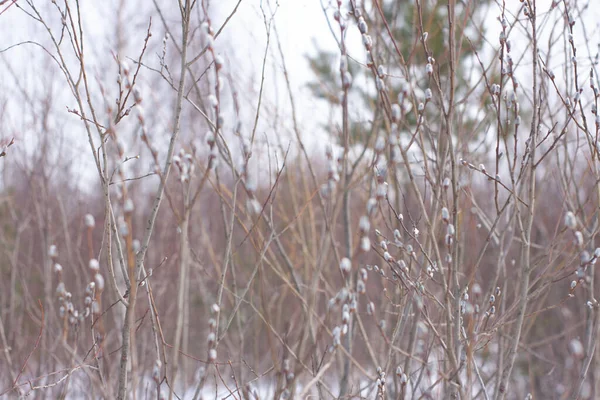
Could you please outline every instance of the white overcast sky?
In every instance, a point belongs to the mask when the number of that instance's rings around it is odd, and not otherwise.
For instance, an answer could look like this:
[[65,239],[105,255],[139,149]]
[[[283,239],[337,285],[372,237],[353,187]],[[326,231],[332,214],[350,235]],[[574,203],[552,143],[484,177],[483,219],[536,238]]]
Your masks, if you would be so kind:
[[[62,84],[57,70],[39,48],[30,45],[0,54],[0,68],[4,70],[0,84],[0,104],[5,104],[2,137],[14,135],[22,142],[34,143],[38,134],[27,114],[21,112],[23,93],[28,93],[31,97],[40,96],[49,85],[56,86],[57,98],[53,99],[54,105],[51,126],[68,131],[69,148],[74,150],[74,163],[88,164],[91,159],[85,136],[76,118],[66,112],[66,107],[75,107],[74,102]],[[307,67],[306,55],[315,53],[316,45],[323,50],[336,51],[336,44],[328,27],[322,7],[327,7],[330,16],[335,0],[270,0],[285,57],[298,110],[298,119],[303,132],[321,147],[328,141],[321,125],[327,118],[328,110],[323,103],[310,98],[306,82],[313,77]],[[153,18],[152,41],[159,44],[165,31],[154,9],[152,0],[109,0],[105,1],[81,1],[85,24],[88,64],[100,79],[114,79],[116,72],[107,68],[105,60],[110,60],[110,52],[114,47],[116,11],[120,5],[123,10],[121,17],[127,26],[125,56],[136,57],[150,16]],[[228,71],[240,80],[242,87],[248,89],[239,95],[243,99],[247,93],[248,115],[252,115],[260,82],[261,65],[266,43],[266,32],[260,5],[269,11],[267,0],[242,0],[238,10],[215,45],[218,52],[224,55]],[[289,105],[275,38],[272,36],[265,83],[264,124],[260,126],[264,135],[282,135],[275,127],[268,127],[269,121],[276,114],[280,123],[290,131]],[[29,39],[49,45],[44,29],[13,5],[0,16],[0,50]],[[584,44],[590,46],[590,52],[595,54],[599,42],[598,25],[600,18],[600,7],[586,8],[584,16],[590,41],[584,42],[580,24],[576,24],[576,41],[580,46],[580,56],[585,57]],[[239,0],[210,0],[213,24],[218,28],[237,4]],[[500,25],[497,20],[499,9],[493,5],[488,15],[489,22],[486,26],[491,45],[496,46]],[[359,60],[365,59],[356,29],[350,29],[350,53]],[[178,13],[175,0],[156,0],[164,8],[166,17],[176,19]],[[552,0],[538,1],[538,12],[546,12]],[[42,11],[49,15],[50,1],[36,1]],[[18,78],[22,85],[19,89],[11,82]],[[145,58],[156,64],[155,53]],[[508,6],[513,8],[521,3],[510,1]],[[513,47],[518,49],[521,43],[513,39]],[[161,116],[161,110],[157,109],[156,114]],[[55,17],[52,23],[60,22]],[[164,112],[167,117],[168,111],[166,106]],[[165,130],[169,121],[164,121]],[[251,119],[245,123],[251,126]]]

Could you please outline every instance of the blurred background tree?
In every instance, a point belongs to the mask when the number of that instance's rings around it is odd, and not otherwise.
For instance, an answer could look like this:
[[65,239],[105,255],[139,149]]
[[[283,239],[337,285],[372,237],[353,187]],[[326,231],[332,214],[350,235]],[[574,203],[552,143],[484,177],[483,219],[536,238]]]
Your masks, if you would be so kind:
[[[384,65],[385,83],[391,100],[396,101],[403,91],[411,97],[414,108],[423,101],[425,89],[431,87],[434,98],[437,94],[428,69],[429,64],[443,89],[448,73],[448,17],[447,1],[435,0],[376,0],[357,5],[366,23],[373,42],[373,52],[376,65]],[[355,144],[368,142],[373,125],[360,116],[366,110],[373,110],[377,116],[378,94],[373,83],[372,74],[366,64],[364,48],[360,42],[360,32],[349,8],[347,14],[341,16],[348,24],[346,31],[346,41],[348,48],[348,69],[353,79],[351,94],[350,113],[358,113],[351,128],[352,140]],[[473,87],[467,81],[481,77],[481,69],[474,54],[482,49],[486,36],[485,22],[490,9],[490,2],[485,0],[475,4],[471,1],[459,2],[456,7],[456,19],[462,23],[455,28],[458,46],[457,56],[461,65],[456,74],[457,100],[462,95],[467,95],[467,88]],[[320,49],[319,43],[315,42],[316,54],[306,56],[314,78],[308,85],[314,97],[326,101],[331,108],[339,105],[342,86],[339,70],[340,53]],[[417,115],[406,110],[401,129],[414,130],[417,122]],[[460,121],[462,128],[468,131],[481,119],[472,114],[473,119]],[[323,4],[323,10],[331,20],[337,6],[333,0],[330,5]],[[481,103],[486,106],[491,103],[485,92],[480,95]],[[431,123],[436,120],[434,115],[427,114],[429,129],[433,129]],[[339,33],[334,24],[330,25],[339,45]],[[327,125],[336,120],[335,114],[330,114],[333,118]],[[387,26],[382,21],[381,14],[386,18]],[[389,30],[394,38],[395,43],[390,40]],[[354,38],[359,45],[353,46]]]

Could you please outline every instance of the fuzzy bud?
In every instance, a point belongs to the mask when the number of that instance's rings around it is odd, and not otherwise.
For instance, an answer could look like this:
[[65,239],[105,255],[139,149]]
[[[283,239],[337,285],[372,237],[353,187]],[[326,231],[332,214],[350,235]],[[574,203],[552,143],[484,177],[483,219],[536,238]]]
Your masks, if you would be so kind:
[[447,223],[449,222],[450,216],[448,209],[445,207],[443,207],[441,211],[442,220]]
[[363,44],[368,52],[369,51],[370,51],[372,47],[372,40],[370,36],[366,34],[363,34],[362,36]]
[[48,256],[52,258],[56,258],[58,255],[58,253],[56,245],[51,245],[49,248],[48,252]]
[[346,258],[343,258],[340,263],[340,270],[344,273],[349,273],[351,270],[351,263],[350,259]]
[[375,198],[371,198],[367,201],[366,210],[367,208],[367,213],[368,215],[372,215],[374,211],[377,207],[377,201]]
[[209,94],[208,100],[212,108],[217,108],[219,104],[217,97],[215,95],[211,94],[210,96]]
[[125,213],[128,214],[132,213],[134,209],[134,204],[132,200],[131,199],[127,199],[124,204],[124,208],[123,208]]
[[375,309],[374,303],[373,302],[369,302],[367,305],[367,313],[368,315],[372,315],[374,313]]
[[95,285],[98,291],[102,291],[104,288],[105,281],[101,274],[97,273],[95,276]]
[[583,246],[584,240],[583,235],[581,231],[576,231],[574,235],[575,235],[575,242],[579,247]]
[[368,27],[365,21],[364,22],[364,18],[360,17],[358,23],[358,27],[362,35],[363,34],[367,34],[368,32]]
[[209,354],[209,362],[215,362],[217,358],[217,353],[216,349],[212,348],[209,351],[208,356]]
[[570,211],[566,213],[564,222],[566,227],[570,229],[576,229],[577,225],[577,220],[573,212]]
[[89,228],[94,228],[95,226],[95,220],[93,215],[91,214],[86,214],[84,218],[84,222],[86,227]]
[[361,249],[363,252],[367,252],[369,251],[371,247],[371,243],[370,239],[366,236],[363,236],[361,239],[360,245]]
[[99,263],[97,259],[91,259],[89,262],[89,267],[92,271],[97,272],[99,269]]

